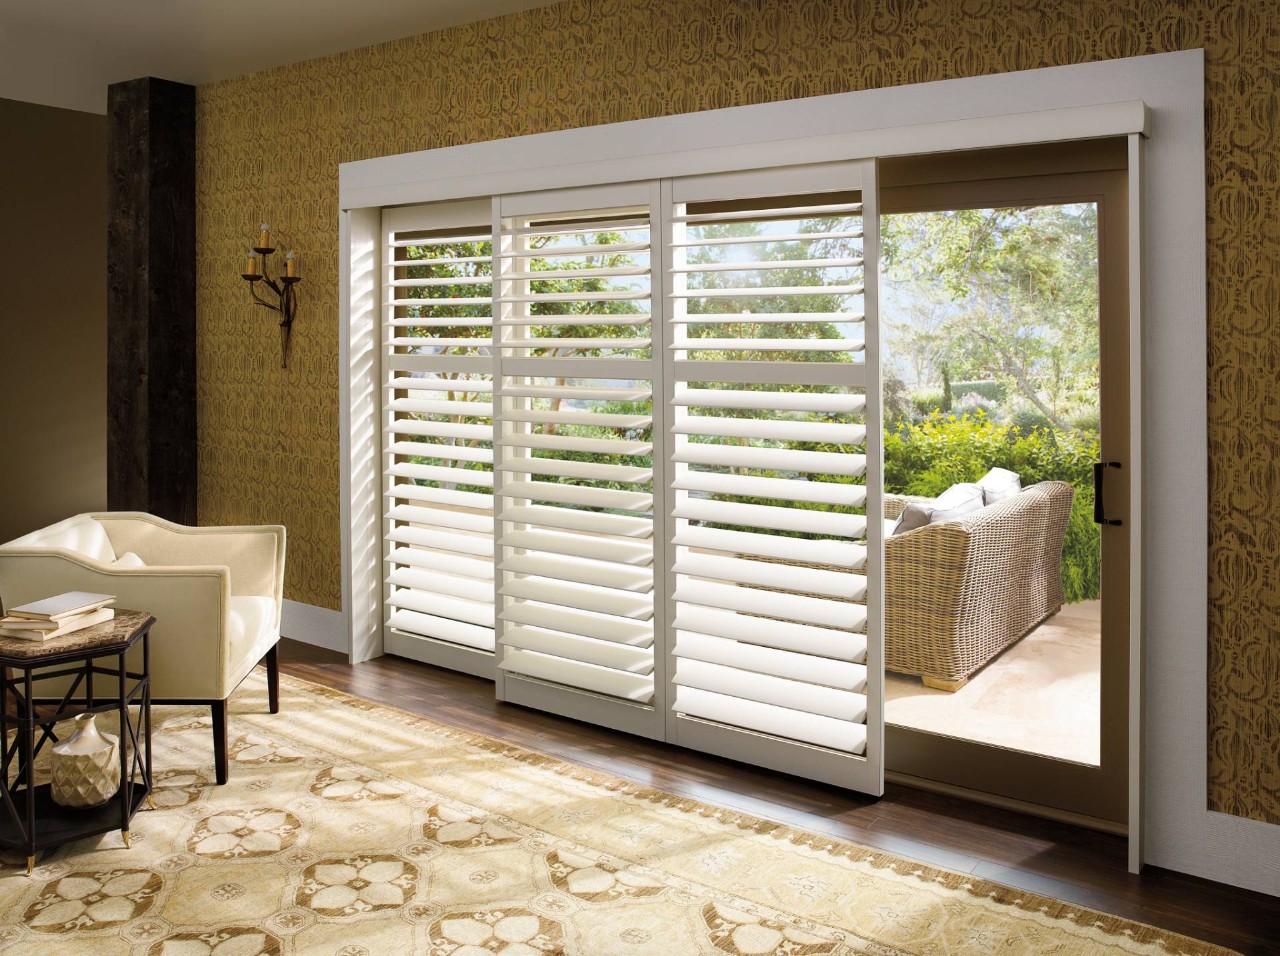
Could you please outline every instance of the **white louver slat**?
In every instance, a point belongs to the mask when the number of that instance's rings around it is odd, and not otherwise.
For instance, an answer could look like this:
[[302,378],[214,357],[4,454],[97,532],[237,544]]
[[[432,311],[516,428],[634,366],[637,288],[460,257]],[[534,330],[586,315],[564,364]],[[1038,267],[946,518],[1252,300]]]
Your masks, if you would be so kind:
[[[387,625],[400,641],[413,641],[420,659],[433,660],[436,652],[458,659],[446,646],[491,653],[494,647],[492,315],[492,243],[488,202],[388,212],[385,256],[384,379],[384,420]],[[492,659],[471,669],[481,672],[492,668]]]
[[677,742],[845,782],[865,779],[874,790],[879,768],[866,758],[871,724],[879,735],[880,680],[869,681],[870,611],[878,612],[880,459],[874,281],[875,226],[865,227],[859,164],[849,164],[848,186],[822,194],[726,200],[725,188],[707,180],[676,181],[672,189],[671,247],[666,261],[671,324],[668,399],[671,406],[667,480],[674,593],[673,702]]
[[[636,206],[509,213],[504,196],[497,264],[496,476],[495,493],[499,501],[499,694],[510,699],[580,715],[592,708],[598,722],[634,729],[636,705],[653,705],[655,617],[653,458],[656,438],[650,322],[653,313],[647,187]],[[655,724],[662,716],[645,707]]]

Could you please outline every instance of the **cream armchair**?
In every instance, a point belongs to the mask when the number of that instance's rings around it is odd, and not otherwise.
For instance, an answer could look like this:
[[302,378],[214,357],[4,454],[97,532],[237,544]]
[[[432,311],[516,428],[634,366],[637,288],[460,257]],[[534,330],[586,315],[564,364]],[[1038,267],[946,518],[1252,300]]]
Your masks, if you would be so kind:
[[147,611],[155,617],[150,643],[151,696],[156,703],[203,703],[212,709],[216,781],[227,782],[227,699],[259,661],[266,661],[271,713],[279,712],[277,653],[281,615],[285,549],[284,526],[187,527],[141,512],[84,513],[0,545],[0,601],[7,608],[70,590],[115,594],[118,607]]

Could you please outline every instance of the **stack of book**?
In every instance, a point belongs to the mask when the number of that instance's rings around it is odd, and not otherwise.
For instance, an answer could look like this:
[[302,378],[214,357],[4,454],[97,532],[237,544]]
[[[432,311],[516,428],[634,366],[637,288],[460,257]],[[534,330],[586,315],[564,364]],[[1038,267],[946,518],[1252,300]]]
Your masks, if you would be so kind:
[[109,605],[115,601],[115,596],[76,591],[63,594],[9,609],[8,615],[0,619],[0,637],[42,641],[68,634],[113,619],[114,611]]

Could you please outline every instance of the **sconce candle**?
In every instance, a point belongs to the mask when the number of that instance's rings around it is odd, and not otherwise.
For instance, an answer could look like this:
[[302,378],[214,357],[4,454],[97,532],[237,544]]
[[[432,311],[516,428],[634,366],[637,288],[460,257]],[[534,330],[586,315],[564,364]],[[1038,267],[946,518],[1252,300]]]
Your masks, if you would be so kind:
[[[291,329],[296,314],[297,302],[296,285],[302,280],[298,275],[297,254],[291,250],[285,257],[285,274],[273,279],[267,270],[267,257],[276,250],[268,245],[270,239],[269,226],[262,222],[259,238],[259,246],[247,251],[246,267],[241,277],[248,282],[252,299],[259,305],[277,312],[281,317],[279,323],[281,346],[281,368],[287,368]],[[260,295],[256,287],[260,284],[274,294],[274,302]],[[261,259],[261,268],[259,268],[259,255]]]

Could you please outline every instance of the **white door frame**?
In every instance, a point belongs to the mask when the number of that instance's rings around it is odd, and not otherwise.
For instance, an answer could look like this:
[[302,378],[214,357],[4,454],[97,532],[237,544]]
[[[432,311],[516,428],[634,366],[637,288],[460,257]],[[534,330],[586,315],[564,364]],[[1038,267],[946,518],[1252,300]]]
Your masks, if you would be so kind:
[[[343,448],[344,609],[349,618],[351,658],[359,661],[381,653],[380,558],[377,535],[376,456],[366,457],[375,422],[363,418],[376,404],[376,296],[378,211],[386,206],[753,168],[1117,136],[1130,138],[1132,383],[1131,499],[1133,607],[1131,619],[1130,868],[1148,862],[1234,884],[1275,891],[1280,857],[1280,828],[1207,811],[1207,451],[1203,51],[1182,52],[811,98],[533,135],[348,163],[340,167],[340,239],[342,243],[341,349]],[[1159,325],[1144,332],[1143,313]]]

